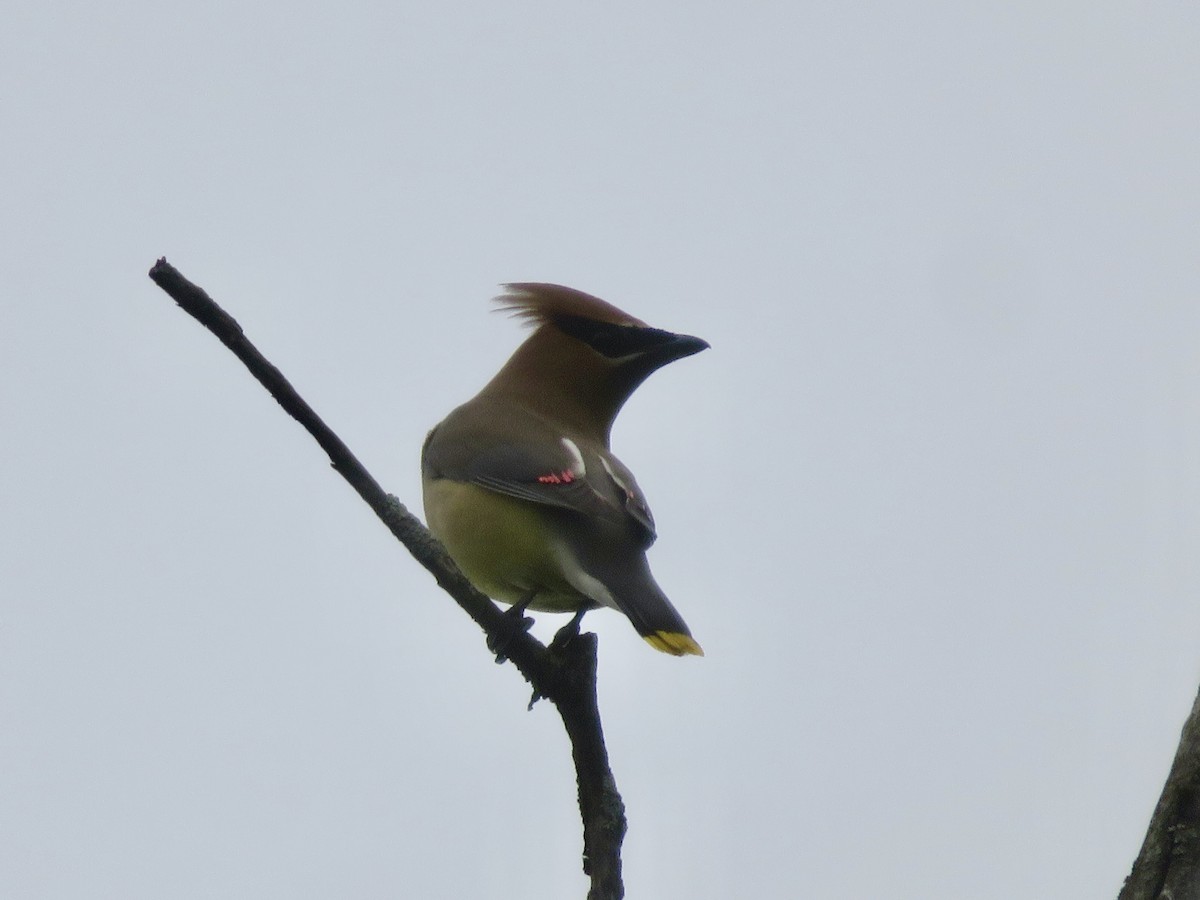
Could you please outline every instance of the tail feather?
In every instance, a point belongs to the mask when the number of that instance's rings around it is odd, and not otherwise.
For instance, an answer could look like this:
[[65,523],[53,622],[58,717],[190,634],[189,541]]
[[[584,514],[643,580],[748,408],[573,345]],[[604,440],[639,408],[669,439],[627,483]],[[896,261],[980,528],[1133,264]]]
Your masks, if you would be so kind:
[[641,635],[655,649],[675,656],[692,655],[704,656],[704,651],[700,646],[690,635],[674,632],[659,631],[649,635]]
[[703,650],[693,637],[686,623],[656,582],[650,570],[644,551],[627,543],[623,547],[620,539],[629,535],[607,535],[605,540],[597,539],[594,534],[585,533],[569,544],[564,573],[569,582],[580,592],[600,605],[615,608],[628,617],[637,632],[655,649],[676,656],[691,655],[704,656]]
[[643,556],[639,564],[624,567],[621,573],[610,573],[617,577],[604,579],[618,609],[628,617],[638,633],[655,649],[676,656],[691,655],[704,656],[703,648],[693,638],[687,625],[653,578]]

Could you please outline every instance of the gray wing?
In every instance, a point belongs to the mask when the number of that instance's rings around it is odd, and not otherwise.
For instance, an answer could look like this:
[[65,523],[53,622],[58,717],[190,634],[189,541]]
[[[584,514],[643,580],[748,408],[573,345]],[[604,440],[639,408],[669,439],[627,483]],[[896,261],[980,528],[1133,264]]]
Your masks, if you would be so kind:
[[458,432],[449,419],[429,434],[423,453],[423,464],[429,477],[467,482],[522,500],[571,511],[600,527],[617,528],[627,533],[638,547],[647,548],[655,539],[654,522],[645,498],[629,470],[607,451],[580,450],[578,442],[564,440],[487,442]]

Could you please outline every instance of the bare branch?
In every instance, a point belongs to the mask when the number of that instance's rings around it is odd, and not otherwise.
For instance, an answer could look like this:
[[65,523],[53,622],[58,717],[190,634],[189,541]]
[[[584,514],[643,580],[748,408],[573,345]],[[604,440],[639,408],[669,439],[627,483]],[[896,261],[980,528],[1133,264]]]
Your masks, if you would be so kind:
[[547,648],[528,633],[513,629],[512,622],[491,600],[473,588],[440,544],[394,495],[386,493],[340,439],[309,406],[284,377],[251,343],[236,320],[219,307],[203,290],[186,279],[163,258],[152,267],[148,276],[186,311],[221,340],[238,357],[287,412],[309,432],[328,455],[334,468],[346,479],[395,536],[502,650],[534,688],[534,702],[541,696],[551,701],[560,713],[572,746],[584,832],[583,869],[592,878],[587,900],[619,900],[623,895],[620,850],[626,826],[623,804],[609,766],[596,697],[596,637],[585,633],[560,647]]
[[1152,817],[1145,840],[1131,873],[1119,895],[1120,900],[1200,900],[1200,693],[1183,728],[1179,746],[1164,788]]

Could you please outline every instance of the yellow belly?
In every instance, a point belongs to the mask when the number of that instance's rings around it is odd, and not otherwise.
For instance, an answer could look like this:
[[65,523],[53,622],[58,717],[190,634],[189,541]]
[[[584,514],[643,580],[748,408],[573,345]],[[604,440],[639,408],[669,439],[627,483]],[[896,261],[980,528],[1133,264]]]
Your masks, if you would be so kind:
[[513,604],[536,592],[529,609],[561,612],[572,611],[595,604],[570,585],[562,571],[562,552],[540,506],[467,483],[438,479],[424,483],[424,503],[429,529],[442,542],[465,575],[480,591],[501,602]]

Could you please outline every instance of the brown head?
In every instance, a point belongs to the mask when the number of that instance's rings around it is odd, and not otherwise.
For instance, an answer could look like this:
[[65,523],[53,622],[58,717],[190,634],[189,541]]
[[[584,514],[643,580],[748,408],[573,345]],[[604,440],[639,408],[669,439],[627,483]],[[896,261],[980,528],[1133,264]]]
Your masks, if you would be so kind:
[[501,310],[508,311],[532,324],[535,329],[481,393],[512,396],[536,411],[565,423],[607,445],[609,431],[620,408],[640,383],[658,368],[707,348],[707,341],[655,328],[597,297],[560,285],[540,283],[506,284],[507,294],[497,298]]

